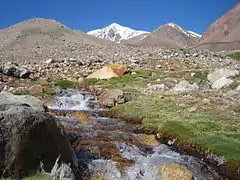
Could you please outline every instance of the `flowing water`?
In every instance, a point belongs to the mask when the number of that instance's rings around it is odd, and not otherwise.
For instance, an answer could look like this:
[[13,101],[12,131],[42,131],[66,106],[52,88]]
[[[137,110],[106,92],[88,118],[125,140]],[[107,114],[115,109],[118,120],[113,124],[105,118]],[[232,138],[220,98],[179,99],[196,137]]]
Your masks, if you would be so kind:
[[211,179],[221,179],[211,168],[196,158],[187,155],[183,155],[173,151],[170,147],[157,141],[154,135],[148,135],[136,133],[139,126],[128,124],[122,120],[109,118],[103,116],[106,109],[102,109],[98,103],[97,97],[89,93],[69,89],[67,90],[60,90],[54,97],[52,101],[48,101],[50,111],[60,119],[65,128],[68,133],[71,144],[75,151],[81,168],[85,170],[85,179],[94,180],[137,180],[184,179],[194,179],[198,180]]

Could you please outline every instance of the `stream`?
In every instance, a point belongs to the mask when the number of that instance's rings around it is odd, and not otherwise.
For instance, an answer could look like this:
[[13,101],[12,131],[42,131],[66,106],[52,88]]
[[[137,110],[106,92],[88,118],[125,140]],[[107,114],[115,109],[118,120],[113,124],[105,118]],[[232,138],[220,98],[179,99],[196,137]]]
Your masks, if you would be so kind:
[[65,128],[72,146],[74,149],[78,159],[79,165],[85,172],[83,175],[85,179],[94,180],[141,180],[180,179],[184,180],[193,179],[197,180],[214,179],[221,179],[211,168],[196,158],[191,156],[180,154],[174,151],[168,146],[157,141],[155,135],[149,135],[137,133],[138,126],[129,124],[122,120],[104,117],[104,112],[107,110],[100,107],[97,97],[91,93],[81,92],[71,89],[65,89],[57,92],[53,99],[47,99],[46,102],[51,113],[58,117]]

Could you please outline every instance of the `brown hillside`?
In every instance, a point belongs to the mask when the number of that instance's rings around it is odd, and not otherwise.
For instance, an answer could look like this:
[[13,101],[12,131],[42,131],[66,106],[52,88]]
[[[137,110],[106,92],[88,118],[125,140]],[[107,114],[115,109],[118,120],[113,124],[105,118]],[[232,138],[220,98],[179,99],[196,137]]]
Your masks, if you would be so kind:
[[194,47],[201,49],[209,49],[213,51],[233,50],[240,49],[240,3],[238,3],[235,7],[213,23],[204,34],[201,39],[199,43],[195,46]]
[[144,34],[139,36],[134,37],[124,42],[124,43],[133,45],[150,46],[156,46],[170,48],[181,48],[190,46],[194,44],[198,41],[199,38],[195,38],[188,33],[179,26],[175,24],[169,25],[170,24],[165,24],[152,32],[148,34]]
[[0,30],[0,41],[1,39],[0,48],[0,59],[4,61],[8,60],[13,61],[32,61],[45,60],[45,58],[53,57],[60,53],[65,54],[69,53],[80,47],[87,45],[105,46],[113,43],[111,42],[91,36],[79,31],[72,30],[60,23],[54,20],[39,18],[35,18],[16,24],[5,29]]

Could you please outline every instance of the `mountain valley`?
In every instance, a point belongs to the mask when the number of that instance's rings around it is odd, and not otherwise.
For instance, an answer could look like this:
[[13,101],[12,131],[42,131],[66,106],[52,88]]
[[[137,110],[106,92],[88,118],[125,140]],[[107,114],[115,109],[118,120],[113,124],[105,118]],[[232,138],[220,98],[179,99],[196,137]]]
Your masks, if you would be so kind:
[[240,4],[237,4],[234,8],[217,20],[201,35],[171,22],[162,25],[151,31],[137,30],[114,23],[101,29],[92,30],[86,33],[69,27],[53,19],[41,18],[29,19],[0,30],[0,168],[0,177],[8,179],[93,180],[180,180],[204,179],[219,180],[239,180],[240,174],[240,50],[239,42],[240,38]]

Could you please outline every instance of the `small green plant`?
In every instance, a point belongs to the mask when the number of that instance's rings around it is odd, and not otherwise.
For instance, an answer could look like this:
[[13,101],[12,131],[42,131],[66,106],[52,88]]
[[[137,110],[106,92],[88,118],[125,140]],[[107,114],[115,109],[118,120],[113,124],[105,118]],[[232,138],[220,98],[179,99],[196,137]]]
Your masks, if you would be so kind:
[[234,105],[233,111],[236,113],[240,114],[240,105],[236,105],[235,107]]
[[15,95],[28,95],[30,94],[26,91],[16,91],[12,93]]
[[78,87],[79,83],[78,85],[78,82],[76,82],[65,80],[62,80],[58,81],[54,84],[57,86],[63,88],[73,88]]
[[232,53],[228,56],[231,57],[232,59],[239,60],[240,60],[240,52],[236,52]]
[[50,175],[43,173],[38,173],[36,174],[25,178],[25,180],[52,180],[52,177],[51,179]]
[[44,89],[44,93],[50,95],[54,94],[54,93],[56,89],[56,88],[49,86],[45,86]]

